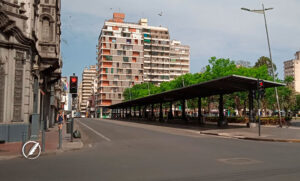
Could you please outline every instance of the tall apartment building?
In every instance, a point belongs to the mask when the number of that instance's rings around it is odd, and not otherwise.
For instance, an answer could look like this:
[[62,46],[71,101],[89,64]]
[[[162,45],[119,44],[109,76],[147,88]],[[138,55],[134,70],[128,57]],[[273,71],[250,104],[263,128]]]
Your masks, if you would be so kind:
[[182,45],[180,41],[171,40],[170,53],[170,79],[172,80],[179,76],[190,72],[190,47],[187,45]]
[[87,101],[89,100],[90,96],[92,96],[94,92],[94,82],[96,78],[97,74],[97,66],[95,65],[93,65],[88,68],[85,68],[82,74],[81,95],[81,101],[80,108],[81,114],[86,114]]
[[300,51],[297,51],[295,55],[295,59],[286,61],[284,63],[284,73],[285,77],[290,76],[294,78],[292,85],[296,92],[300,93]]
[[78,104],[77,108],[77,112],[81,112],[81,108],[80,104],[81,106],[82,96],[82,83],[81,81],[78,85],[77,96],[77,106]]
[[[123,99],[123,91],[131,86],[145,82],[150,82],[158,85],[163,82],[172,80],[178,76],[189,72],[189,47],[184,45],[177,41],[172,44],[170,42],[170,37],[168,29],[163,27],[148,26],[148,19],[142,19],[137,23],[132,23],[124,22],[125,14],[119,13],[114,13],[112,19],[105,22],[98,40],[98,86],[96,106],[97,108],[97,114],[101,117],[107,113],[105,107],[113,104],[120,103]],[[174,49],[171,60],[170,48]]]

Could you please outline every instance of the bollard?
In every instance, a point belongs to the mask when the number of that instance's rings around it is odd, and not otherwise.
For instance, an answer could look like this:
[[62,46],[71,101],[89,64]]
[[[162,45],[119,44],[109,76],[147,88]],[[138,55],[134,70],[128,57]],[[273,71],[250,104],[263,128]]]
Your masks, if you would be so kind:
[[71,118],[71,142],[73,142],[73,130],[74,122],[74,118]]
[[45,150],[45,129],[44,126],[45,128],[45,123],[43,119],[42,122],[42,152],[46,151]]
[[63,129],[59,128],[59,145],[58,149],[62,149],[62,130]]

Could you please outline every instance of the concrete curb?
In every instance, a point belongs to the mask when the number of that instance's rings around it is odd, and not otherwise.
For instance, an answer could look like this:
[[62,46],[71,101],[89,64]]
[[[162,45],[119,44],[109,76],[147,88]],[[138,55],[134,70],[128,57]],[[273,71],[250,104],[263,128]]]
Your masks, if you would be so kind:
[[[47,151],[43,153],[41,153],[41,156],[52,155],[60,154],[66,152],[74,151],[82,149],[84,145],[82,141],[81,140],[76,143],[79,143],[79,145],[75,147],[64,148],[64,145],[63,147],[61,150],[57,150],[59,149],[55,150]],[[70,141],[69,143],[71,143]]]
[[266,138],[260,137],[262,138],[256,137],[249,137],[240,135],[234,136],[233,136],[228,133],[216,133],[204,132],[200,132],[200,134],[205,135],[217,136],[222,137],[230,138],[235,139],[252,140],[253,141],[260,141],[277,142],[281,142],[296,143],[300,143],[300,139],[286,139],[270,138]]
[[10,155],[8,156],[0,156],[0,161],[13,159],[18,158],[24,157],[21,155]]

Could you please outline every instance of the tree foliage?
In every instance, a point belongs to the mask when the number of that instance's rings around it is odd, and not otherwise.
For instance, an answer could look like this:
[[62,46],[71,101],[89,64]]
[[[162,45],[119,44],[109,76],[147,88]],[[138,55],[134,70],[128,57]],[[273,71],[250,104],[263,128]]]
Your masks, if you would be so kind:
[[[272,76],[273,74],[272,66],[272,62],[270,58],[263,56],[262,57],[261,56],[255,64],[255,67],[266,66],[267,66],[269,74],[270,75]],[[276,72],[277,68],[275,64],[273,63],[274,72]]]

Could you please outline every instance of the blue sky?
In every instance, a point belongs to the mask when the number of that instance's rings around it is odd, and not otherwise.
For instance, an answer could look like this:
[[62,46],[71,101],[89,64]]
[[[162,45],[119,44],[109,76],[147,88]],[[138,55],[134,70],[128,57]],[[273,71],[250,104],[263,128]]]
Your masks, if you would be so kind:
[[[107,1],[97,0],[62,0],[62,37],[63,76],[70,76],[73,72],[80,76],[84,68],[90,65],[96,64],[96,47],[99,34],[105,20],[112,18],[113,12],[122,12],[126,14],[125,22],[137,22],[141,18],[148,18],[148,24],[155,26],[161,25],[169,29],[171,39],[179,40],[184,44],[190,45],[191,49],[191,73],[199,72],[201,68],[208,64],[208,59],[213,56],[220,58],[229,58],[232,60],[243,60],[250,61],[253,65],[260,56],[268,56],[268,50],[265,31],[263,15],[246,12],[239,9],[245,7],[252,9],[260,9],[263,1],[266,7],[273,7],[275,10],[268,11],[267,15],[273,58],[274,63],[277,65],[279,77],[283,79],[283,62],[294,58],[295,52],[300,50],[300,22],[299,24],[300,13],[299,9],[300,5],[300,0],[201,0],[153,0],[149,1],[139,0],[111,0]],[[163,16],[158,16],[159,12],[163,12]]]

